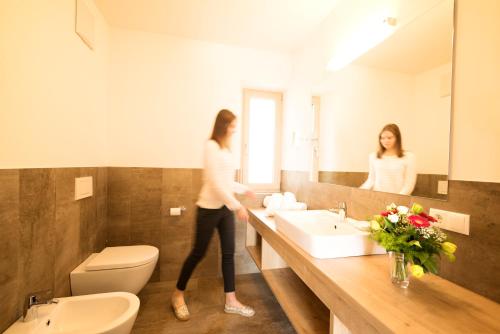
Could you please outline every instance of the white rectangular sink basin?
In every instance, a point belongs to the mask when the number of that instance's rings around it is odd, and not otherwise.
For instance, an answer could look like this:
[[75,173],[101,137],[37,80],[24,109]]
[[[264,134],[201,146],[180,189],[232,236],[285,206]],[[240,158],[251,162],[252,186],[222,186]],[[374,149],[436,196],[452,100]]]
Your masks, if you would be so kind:
[[288,238],[313,257],[322,259],[377,254],[385,254],[386,250],[369,238],[370,233],[353,227],[355,220],[349,219],[350,223],[346,222],[340,222],[338,215],[326,210],[306,210],[304,211],[277,211],[275,215],[275,221],[277,230]]

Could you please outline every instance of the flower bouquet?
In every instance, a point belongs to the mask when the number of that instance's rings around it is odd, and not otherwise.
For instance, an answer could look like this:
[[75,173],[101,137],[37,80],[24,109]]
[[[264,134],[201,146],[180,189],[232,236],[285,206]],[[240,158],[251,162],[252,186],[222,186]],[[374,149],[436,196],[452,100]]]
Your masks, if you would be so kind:
[[393,282],[404,288],[409,285],[408,265],[412,275],[419,278],[428,272],[438,274],[438,261],[442,253],[452,263],[455,259],[456,245],[448,241],[447,235],[440,230],[435,224],[440,222],[435,218],[425,213],[423,207],[416,203],[410,208],[403,206],[398,206],[393,203],[386,208],[387,210],[375,215],[371,221],[371,237],[388,251],[391,259],[391,277]]

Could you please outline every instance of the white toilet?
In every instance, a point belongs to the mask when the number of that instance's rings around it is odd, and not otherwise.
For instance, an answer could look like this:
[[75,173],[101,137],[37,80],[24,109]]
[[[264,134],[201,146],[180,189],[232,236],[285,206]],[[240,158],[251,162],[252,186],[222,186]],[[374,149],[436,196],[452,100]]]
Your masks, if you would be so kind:
[[146,245],[133,246],[107,247],[102,251],[91,255],[81,264],[71,272],[70,277],[71,290],[73,296],[80,295],[121,291],[136,294],[144,287],[150,278],[158,260],[159,254],[158,248]]

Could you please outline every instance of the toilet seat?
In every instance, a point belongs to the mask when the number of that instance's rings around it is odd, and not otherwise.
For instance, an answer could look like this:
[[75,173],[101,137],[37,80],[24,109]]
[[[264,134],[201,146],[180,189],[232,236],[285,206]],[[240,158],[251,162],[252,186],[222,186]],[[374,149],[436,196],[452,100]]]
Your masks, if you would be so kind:
[[116,269],[137,267],[149,263],[157,258],[159,252],[156,247],[144,245],[140,245],[136,246],[107,247],[88,262],[85,267],[85,271],[94,271]]

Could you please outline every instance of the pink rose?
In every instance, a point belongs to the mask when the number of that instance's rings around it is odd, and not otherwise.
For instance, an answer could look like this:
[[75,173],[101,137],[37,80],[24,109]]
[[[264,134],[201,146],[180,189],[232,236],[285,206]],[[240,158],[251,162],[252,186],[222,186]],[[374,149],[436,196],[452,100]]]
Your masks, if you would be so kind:
[[408,217],[409,220],[412,225],[418,228],[422,228],[429,227],[430,225],[429,221],[424,217],[419,215],[412,215]]

